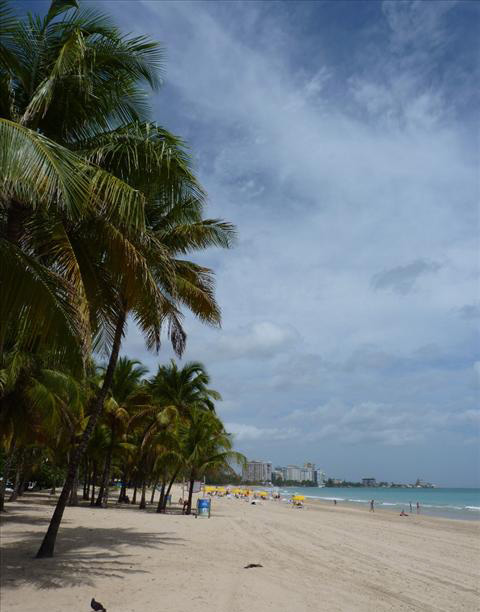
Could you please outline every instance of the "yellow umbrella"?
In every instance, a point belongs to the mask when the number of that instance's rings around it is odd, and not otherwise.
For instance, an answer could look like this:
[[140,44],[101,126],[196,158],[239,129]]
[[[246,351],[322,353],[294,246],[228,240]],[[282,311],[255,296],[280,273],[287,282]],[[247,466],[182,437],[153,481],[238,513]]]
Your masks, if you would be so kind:
[[295,501],[303,501],[305,500],[305,496],[301,495],[294,495],[293,497],[292,495],[292,500]]
[[262,497],[267,497],[268,495],[268,493],[266,492],[261,491],[263,492],[258,492],[258,495]]

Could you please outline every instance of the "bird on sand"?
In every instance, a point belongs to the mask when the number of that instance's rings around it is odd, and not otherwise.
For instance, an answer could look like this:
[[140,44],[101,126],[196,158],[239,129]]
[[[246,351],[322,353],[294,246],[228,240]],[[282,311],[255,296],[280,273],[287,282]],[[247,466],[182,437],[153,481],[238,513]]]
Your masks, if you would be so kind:
[[107,611],[101,603],[92,598],[91,603],[91,608],[96,612],[107,612]]

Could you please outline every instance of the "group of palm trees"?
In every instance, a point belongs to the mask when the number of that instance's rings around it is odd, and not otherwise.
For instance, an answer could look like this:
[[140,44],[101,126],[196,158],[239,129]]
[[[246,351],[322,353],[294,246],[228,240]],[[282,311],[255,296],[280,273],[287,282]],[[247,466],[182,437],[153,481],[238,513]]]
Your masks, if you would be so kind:
[[[203,365],[198,362],[188,362],[180,369],[173,360],[167,365],[160,365],[152,378],[144,378],[148,371],[139,361],[121,357],[117,362],[111,386],[101,414],[90,438],[70,494],[69,505],[78,505],[79,482],[83,483],[83,497],[91,506],[107,507],[113,477],[120,482],[117,503],[139,503],[139,509],[146,509],[147,487],[151,488],[150,504],[154,502],[155,491],[160,491],[156,512],[165,512],[173,483],[180,477],[188,482],[188,495],[185,505],[186,514],[191,514],[193,486],[196,480],[206,475],[232,471],[231,462],[242,462],[242,456],[232,450],[232,441],[215,412],[214,401],[221,399],[219,393],[208,387],[210,379]],[[17,365],[10,361],[2,371],[8,381],[2,392],[3,409],[0,417],[6,446],[4,475],[12,474],[13,488],[8,501],[15,501],[29,481],[45,482],[45,473],[54,494],[56,482],[61,480],[69,458],[89,419],[89,399],[102,382],[104,371],[103,367],[92,368],[90,376],[79,382],[65,372],[45,368],[38,364],[33,368],[30,360],[20,365],[16,354]],[[6,478],[0,492],[0,505],[4,507]],[[126,495],[129,483],[133,491],[132,500]]]
[[[121,456],[125,473],[145,490],[146,483],[156,479],[168,487],[175,469],[190,471],[191,477],[216,445],[228,452],[231,444],[212,408],[213,396],[207,394],[192,410],[167,401],[168,374],[179,373],[173,365],[162,367],[153,379],[134,386],[135,390],[122,389],[120,369],[128,366],[118,359],[127,324],[136,324],[149,348],[158,350],[165,332],[178,356],[184,351],[186,336],[182,324],[182,307],[186,307],[205,323],[218,326],[221,312],[214,298],[213,271],[190,260],[191,252],[215,246],[228,248],[234,238],[234,226],[221,220],[204,218],[205,194],[193,172],[186,144],[150,119],[146,90],[159,87],[164,54],[161,46],[147,37],[123,35],[106,15],[80,7],[77,0],[52,0],[48,14],[17,17],[8,3],[0,1],[0,390],[1,439],[6,464],[14,455],[17,467],[28,460],[29,435],[34,433],[51,455],[52,463],[67,461],[62,490],[37,557],[51,557],[64,510],[82,473],[92,487],[94,469],[100,482],[101,500],[108,498],[109,477]],[[94,355],[102,355],[106,362],[100,377],[92,364]],[[132,380],[141,376],[138,364],[130,364]],[[21,447],[28,455],[18,461]],[[203,367],[195,375],[206,377]],[[205,436],[213,441],[210,449]]]

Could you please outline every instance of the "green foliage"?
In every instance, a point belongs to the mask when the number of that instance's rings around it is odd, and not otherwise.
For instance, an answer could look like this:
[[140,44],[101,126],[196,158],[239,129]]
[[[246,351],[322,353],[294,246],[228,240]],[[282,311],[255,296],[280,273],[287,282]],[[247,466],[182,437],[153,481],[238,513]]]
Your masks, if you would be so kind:
[[[158,351],[163,331],[179,356],[185,348],[186,335],[181,321],[184,307],[206,324],[220,326],[221,312],[215,299],[213,271],[188,259],[192,253],[212,247],[230,248],[236,236],[231,223],[205,217],[206,196],[194,173],[187,144],[150,118],[147,92],[160,86],[164,59],[164,47],[144,36],[123,35],[107,16],[74,0],[52,0],[47,15],[19,18],[0,0],[0,325],[0,446],[6,463],[20,466],[23,477],[35,475],[42,485],[58,485],[67,474],[73,483],[74,465],[81,477],[107,488],[112,473],[144,484],[150,480],[174,478],[177,473],[228,474],[231,460],[241,461],[215,412],[213,404],[221,399],[202,364],[194,361],[180,368],[172,361],[145,382],[146,369],[139,362],[123,357],[115,363],[123,335],[125,319],[139,327],[148,348]],[[92,366],[92,351],[110,355],[110,371]],[[82,466],[77,462],[86,448]]]
[[57,466],[47,461],[43,461],[38,469],[33,471],[31,475],[32,480],[36,482],[36,488],[43,489],[51,488],[60,486],[64,481],[66,474],[66,468],[64,467]]

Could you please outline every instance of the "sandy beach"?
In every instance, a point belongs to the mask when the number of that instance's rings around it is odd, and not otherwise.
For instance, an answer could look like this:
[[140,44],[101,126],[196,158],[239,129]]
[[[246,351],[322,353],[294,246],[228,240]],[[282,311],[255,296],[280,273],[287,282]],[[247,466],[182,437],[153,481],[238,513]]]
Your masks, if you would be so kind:
[[[45,494],[27,494],[17,503],[8,505],[8,514],[2,516],[1,612],[89,611],[92,596],[101,601],[109,612],[154,612],[159,610],[208,612],[375,611],[472,611],[480,609],[480,524],[419,516],[402,517],[388,511],[371,513],[359,509],[310,503],[303,509],[294,509],[283,502],[267,501],[255,506],[238,499],[214,498],[212,518],[208,519],[180,516],[174,505],[169,515],[157,515],[151,506],[144,513],[127,506],[104,510],[85,507],[67,508],[57,544],[56,558],[45,560],[33,560],[52,511],[51,502]],[[262,564],[261,568],[243,569],[249,563]]]

